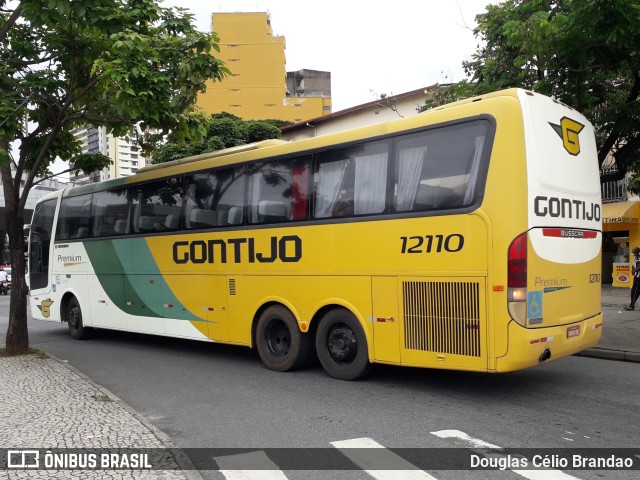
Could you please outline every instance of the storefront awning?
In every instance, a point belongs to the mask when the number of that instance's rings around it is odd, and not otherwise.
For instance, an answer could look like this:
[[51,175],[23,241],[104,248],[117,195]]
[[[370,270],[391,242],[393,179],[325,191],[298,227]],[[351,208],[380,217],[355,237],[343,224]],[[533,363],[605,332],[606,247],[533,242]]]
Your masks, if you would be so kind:
[[640,202],[636,201],[628,201],[624,202],[604,203],[602,206],[602,213],[603,223],[640,223]]

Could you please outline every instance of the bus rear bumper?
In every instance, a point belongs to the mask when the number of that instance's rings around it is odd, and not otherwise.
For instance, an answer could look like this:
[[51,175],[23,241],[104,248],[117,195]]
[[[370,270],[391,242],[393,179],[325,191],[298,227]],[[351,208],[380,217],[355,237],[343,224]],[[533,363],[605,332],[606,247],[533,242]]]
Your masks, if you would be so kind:
[[515,322],[510,322],[508,331],[509,337],[507,354],[496,359],[496,372],[508,372],[526,368],[574,354],[588,348],[594,347],[598,342],[602,333],[603,315],[600,313],[595,316],[585,320],[567,325],[544,328],[529,329],[522,327]]

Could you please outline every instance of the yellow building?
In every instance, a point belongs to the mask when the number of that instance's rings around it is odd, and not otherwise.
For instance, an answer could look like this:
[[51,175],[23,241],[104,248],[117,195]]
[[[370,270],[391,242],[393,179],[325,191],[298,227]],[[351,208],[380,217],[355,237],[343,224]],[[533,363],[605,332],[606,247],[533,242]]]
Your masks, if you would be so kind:
[[[207,113],[228,112],[246,120],[280,119],[297,122],[331,113],[330,82],[330,73],[305,70],[287,73],[285,67],[285,37],[273,35],[269,14],[262,12],[254,13],[212,13],[212,30],[218,34],[220,39],[220,53],[216,53],[232,73],[220,82],[208,82],[206,93],[200,95],[197,103]],[[305,88],[305,72],[309,86]]]

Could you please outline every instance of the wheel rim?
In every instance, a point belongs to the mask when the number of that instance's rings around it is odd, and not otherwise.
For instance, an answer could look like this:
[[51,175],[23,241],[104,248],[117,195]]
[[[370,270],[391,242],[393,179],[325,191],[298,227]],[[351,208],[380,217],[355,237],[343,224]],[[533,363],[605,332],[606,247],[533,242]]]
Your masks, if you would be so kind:
[[68,322],[71,327],[71,328],[76,329],[78,328],[80,323],[81,315],[79,307],[74,305],[69,309],[68,318]]
[[265,333],[265,341],[268,352],[274,357],[282,358],[288,355],[291,345],[291,334],[286,324],[281,319],[275,319],[268,323]]
[[357,338],[355,332],[347,325],[343,323],[340,323],[333,326],[330,330],[327,337],[327,349],[332,359],[337,363],[341,365],[347,365],[353,362],[357,353]]

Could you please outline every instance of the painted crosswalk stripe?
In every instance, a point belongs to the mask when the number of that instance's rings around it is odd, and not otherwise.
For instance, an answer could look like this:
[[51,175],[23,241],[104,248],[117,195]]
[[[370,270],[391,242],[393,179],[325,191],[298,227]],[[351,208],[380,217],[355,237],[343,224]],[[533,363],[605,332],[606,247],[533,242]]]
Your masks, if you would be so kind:
[[288,480],[283,472],[279,470],[276,464],[271,461],[263,451],[256,451],[247,453],[218,457],[213,457],[221,471],[227,480]]
[[[370,438],[358,438],[354,439],[330,442],[334,447],[342,451],[340,452],[361,468],[372,477],[378,480],[438,480],[425,472],[417,469],[414,465],[387,449]],[[390,469],[381,470],[371,469],[372,465],[379,465],[383,464]]]
[[[472,448],[485,449],[499,449],[503,448],[480,439],[473,438],[464,432],[457,430],[443,430],[430,433],[443,439],[452,438],[468,443]],[[533,470],[511,469],[511,471],[529,480],[579,480],[578,478],[567,474],[559,470]],[[489,454],[492,455],[500,455],[498,454]]]

